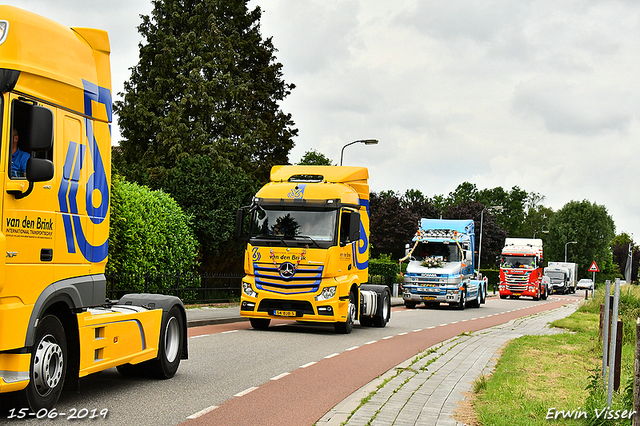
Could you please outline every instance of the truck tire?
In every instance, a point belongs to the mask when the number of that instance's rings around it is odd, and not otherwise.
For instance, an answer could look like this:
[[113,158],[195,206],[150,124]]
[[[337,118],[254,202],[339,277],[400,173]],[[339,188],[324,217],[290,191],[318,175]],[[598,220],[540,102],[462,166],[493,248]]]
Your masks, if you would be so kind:
[[177,305],[171,308],[162,322],[158,352],[157,358],[141,363],[141,365],[148,376],[163,379],[168,379],[173,377],[177,371],[181,358],[183,347],[185,327],[182,315]]
[[542,299],[543,300],[547,300],[548,296],[548,288],[546,286],[543,288],[543,292],[541,297]]
[[481,287],[482,288],[482,292],[480,302],[481,304],[485,304],[486,302],[487,288],[486,281],[484,281]]
[[253,328],[259,330],[265,330],[269,327],[270,323],[271,320],[267,318],[268,319],[262,318],[250,318],[250,323],[252,327]]
[[457,306],[458,309],[460,310],[464,310],[466,306],[466,289],[461,292],[460,300]]
[[385,287],[381,294],[379,294],[378,304],[379,310],[373,318],[373,325],[377,327],[385,327],[388,322],[389,322],[391,314],[391,297],[389,289]]
[[345,322],[337,322],[335,325],[335,332],[342,334],[350,334],[353,328],[357,313],[356,297],[353,291],[349,294],[349,301],[348,308],[347,317]]
[[64,385],[64,380],[67,368],[68,356],[65,332],[61,322],[58,318],[52,315],[47,315],[39,321],[36,329],[35,344],[31,350],[30,381],[27,387],[16,395],[21,407],[28,407],[34,412],[44,409],[48,410],[52,409],[58,400]]
[[410,302],[406,301],[405,300],[404,305],[407,309],[415,309],[416,307],[416,302]]
[[533,298],[534,301],[539,301],[540,299],[540,291],[538,287],[538,291],[537,291],[535,296]]
[[477,298],[473,301],[471,307],[476,308],[480,308],[481,304],[480,299],[480,294],[477,294]]

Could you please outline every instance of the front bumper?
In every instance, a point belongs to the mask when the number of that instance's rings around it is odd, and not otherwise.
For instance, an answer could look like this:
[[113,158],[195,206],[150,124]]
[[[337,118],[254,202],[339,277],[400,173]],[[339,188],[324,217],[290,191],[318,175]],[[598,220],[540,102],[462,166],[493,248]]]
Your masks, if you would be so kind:
[[517,297],[524,296],[534,297],[538,296],[538,292],[534,286],[528,286],[521,288],[516,289],[512,288],[507,287],[509,286],[499,285],[499,293],[501,297],[509,296],[513,296]]
[[284,319],[300,321],[321,322],[328,322],[333,323],[346,321],[348,312],[348,296],[341,298],[337,296],[329,300],[315,301],[314,297],[289,297],[285,296],[266,293],[256,298],[250,297],[243,294],[241,300],[240,313],[242,317],[251,318],[257,318]]
[[407,286],[405,283],[403,294],[403,300],[409,302],[443,303],[458,303],[460,300],[460,290],[458,289],[437,288],[429,287],[421,287]]

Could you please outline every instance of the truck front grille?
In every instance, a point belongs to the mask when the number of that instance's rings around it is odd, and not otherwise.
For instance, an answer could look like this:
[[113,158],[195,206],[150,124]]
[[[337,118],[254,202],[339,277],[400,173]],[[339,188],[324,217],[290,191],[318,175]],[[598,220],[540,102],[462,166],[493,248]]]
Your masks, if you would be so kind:
[[526,291],[527,287],[526,285],[521,285],[523,286],[517,285],[507,285],[507,289],[512,292],[522,292]]
[[281,294],[290,294],[313,293],[318,291],[321,281],[323,270],[323,266],[311,266],[301,265],[294,268],[294,272],[290,277],[286,278],[281,275],[280,269],[280,265],[269,264],[265,263],[254,263],[255,281],[256,287],[260,290],[264,290]]

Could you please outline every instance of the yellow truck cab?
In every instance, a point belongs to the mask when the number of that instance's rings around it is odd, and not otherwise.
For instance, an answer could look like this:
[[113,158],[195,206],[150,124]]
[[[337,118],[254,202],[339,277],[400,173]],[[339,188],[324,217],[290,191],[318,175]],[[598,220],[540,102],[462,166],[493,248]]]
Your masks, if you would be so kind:
[[0,6],[0,221],[0,248],[7,253],[0,265],[0,403],[9,407],[28,407],[34,411],[53,408],[63,387],[75,388],[80,377],[117,366],[123,374],[148,374],[160,377],[173,377],[181,359],[187,356],[185,311],[180,299],[153,295],[129,295],[116,302],[106,301],[105,265],[107,261],[109,237],[110,166],[112,103],[108,35],[100,29],[69,28],[37,15],[11,6]]
[[244,264],[246,275],[242,281],[241,316],[250,318],[253,328],[266,329],[273,318],[312,322],[335,323],[336,332],[350,333],[356,320],[366,326],[374,325],[384,327],[390,319],[390,292],[387,286],[366,285],[368,278],[369,207],[368,170],[363,167],[319,166],[273,166],[269,183],[257,192],[250,206],[239,209],[237,219],[237,236],[247,241]]

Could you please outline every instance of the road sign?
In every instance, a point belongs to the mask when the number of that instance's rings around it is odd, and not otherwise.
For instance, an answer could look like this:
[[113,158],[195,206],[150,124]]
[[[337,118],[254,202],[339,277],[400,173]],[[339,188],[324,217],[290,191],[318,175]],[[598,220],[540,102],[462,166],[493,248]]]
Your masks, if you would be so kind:
[[600,272],[598,267],[595,261],[594,260],[588,271],[591,272]]

